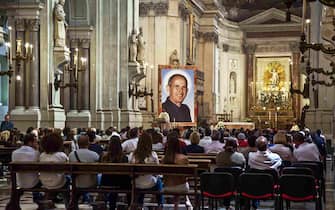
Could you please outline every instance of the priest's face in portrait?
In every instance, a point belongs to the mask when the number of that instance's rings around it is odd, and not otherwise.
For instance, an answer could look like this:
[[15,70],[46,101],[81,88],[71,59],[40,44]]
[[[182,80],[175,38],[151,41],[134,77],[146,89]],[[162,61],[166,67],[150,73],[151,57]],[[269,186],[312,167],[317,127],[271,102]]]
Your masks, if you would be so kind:
[[177,105],[177,106],[181,106],[181,105],[184,100],[186,96],[188,91],[187,82],[186,78],[182,75],[180,74],[176,74],[172,76],[171,77],[168,82],[169,97],[170,101]]

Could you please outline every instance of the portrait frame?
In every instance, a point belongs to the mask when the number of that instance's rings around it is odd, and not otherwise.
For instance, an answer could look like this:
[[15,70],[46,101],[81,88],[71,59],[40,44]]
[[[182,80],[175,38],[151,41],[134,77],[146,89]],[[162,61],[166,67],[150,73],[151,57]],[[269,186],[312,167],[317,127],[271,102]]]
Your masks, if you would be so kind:
[[163,110],[163,104],[166,100],[169,95],[167,88],[168,88],[168,81],[170,77],[176,74],[180,74],[187,78],[188,90],[185,98],[182,103],[189,107],[190,111],[191,118],[191,122],[177,122],[170,118],[170,122],[173,127],[180,126],[196,126],[197,122],[198,112],[197,114],[198,107],[197,100],[197,87],[196,80],[197,82],[196,74],[197,68],[194,66],[183,66],[163,65],[159,65],[158,68],[159,72],[158,85],[159,100],[158,101],[158,116]]
[[286,56],[282,56],[256,57],[256,70],[254,74],[255,87],[253,88],[255,91],[254,93],[259,104],[262,100],[262,93],[280,93],[283,99],[290,103],[291,101],[290,93],[289,93],[292,77],[292,71],[290,61],[291,63],[292,57],[288,55]]

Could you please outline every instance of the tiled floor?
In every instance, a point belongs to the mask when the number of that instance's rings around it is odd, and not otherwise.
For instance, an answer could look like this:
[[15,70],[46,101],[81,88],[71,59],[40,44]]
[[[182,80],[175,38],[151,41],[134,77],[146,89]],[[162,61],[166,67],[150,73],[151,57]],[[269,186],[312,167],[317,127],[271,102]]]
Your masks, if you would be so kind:
[[[330,162],[328,162],[328,169],[326,175],[326,199],[327,201],[323,209],[326,210],[335,210],[335,186],[334,184],[335,172],[331,171]],[[9,186],[6,180],[1,179],[0,182],[0,210],[4,209],[10,197],[10,193]],[[22,210],[35,210],[38,206],[32,203],[32,198],[30,193],[26,193],[22,197],[20,202]],[[292,203],[291,208],[293,210],[314,210],[314,203]],[[268,210],[273,209],[273,202],[261,202],[259,210]],[[88,210],[92,209],[92,206],[83,204],[79,206],[81,210]],[[164,210],[173,209],[171,204],[164,204]],[[56,204],[57,208],[55,209],[63,210],[65,205],[60,204]],[[182,204],[180,207],[181,210],[186,209]],[[223,210],[225,208],[220,208]]]

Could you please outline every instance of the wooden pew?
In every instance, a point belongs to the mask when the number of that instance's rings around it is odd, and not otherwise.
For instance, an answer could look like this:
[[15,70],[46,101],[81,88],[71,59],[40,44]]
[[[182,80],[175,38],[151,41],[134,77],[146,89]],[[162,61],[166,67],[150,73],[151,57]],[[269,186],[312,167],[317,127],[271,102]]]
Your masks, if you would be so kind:
[[[113,189],[96,187],[88,188],[78,188],[75,181],[71,181],[70,193],[71,195],[68,209],[73,210],[77,209],[77,194],[81,192],[126,192],[131,193],[132,197],[131,207],[137,207],[134,199],[137,192],[136,188],[135,177],[139,175],[148,174],[172,175],[179,176],[186,176],[194,178],[197,178],[197,165],[192,164],[186,165],[176,165],[162,164],[158,165],[154,164],[147,164],[101,163],[51,163],[53,164],[42,162],[19,162],[11,162],[9,166],[11,173],[12,189],[10,202],[6,205],[6,210],[20,210],[20,194],[25,191],[36,192],[62,192],[70,190],[68,189],[52,189],[40,188],[22,189],[17,186],[16,173],[29,172],[50,172],[70,174],[73,180],[80,174],[96,174],[100,173],[107,174],[117,174],[130,175],[132,183],[132,188],[128,190]],[[196,195],[198,194],[198,185],[195,185],[195,191],[191,193],[177,193],[181,195],[191,194]],[[172,193],[160,192],[147,192],[145,193],[156,194],[170,194]],[[197,201],[195,206],[198,206]]]

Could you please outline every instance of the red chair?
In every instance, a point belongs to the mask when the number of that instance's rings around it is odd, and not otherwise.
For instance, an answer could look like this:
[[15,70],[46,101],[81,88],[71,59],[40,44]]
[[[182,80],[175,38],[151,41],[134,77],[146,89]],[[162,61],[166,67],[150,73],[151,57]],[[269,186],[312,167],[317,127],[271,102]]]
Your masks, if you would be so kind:
[[[280,177],[279,182],[279,184],[280,206],[283,207],[283,202],[284,200],[292,202],[299,202],[314,201],[315,203],[315,210],[322,210],[322,203],[317,188],[317,184],[315,183],[315,179],[314,177],[310,175],[292,174],[285,174]],[[286,206],[287,209],[289,209],[289,206]]]
[[[200,178],[200,182],[202,209],[204,209],[204,199],[206,196],[209,200],[209,204],[213,203],[212,201],[216,202],[215,203],[215,209],[217,209],[217,200],[232,198],[234,198],[236,194],[235,191],[235,182],[234,177],[233,175],[229,173],[225,173],[215,172],[213,173],[206,172],[202,173]],[[211,205],[213,206],[209,209],[214,209],[214,205]]]

